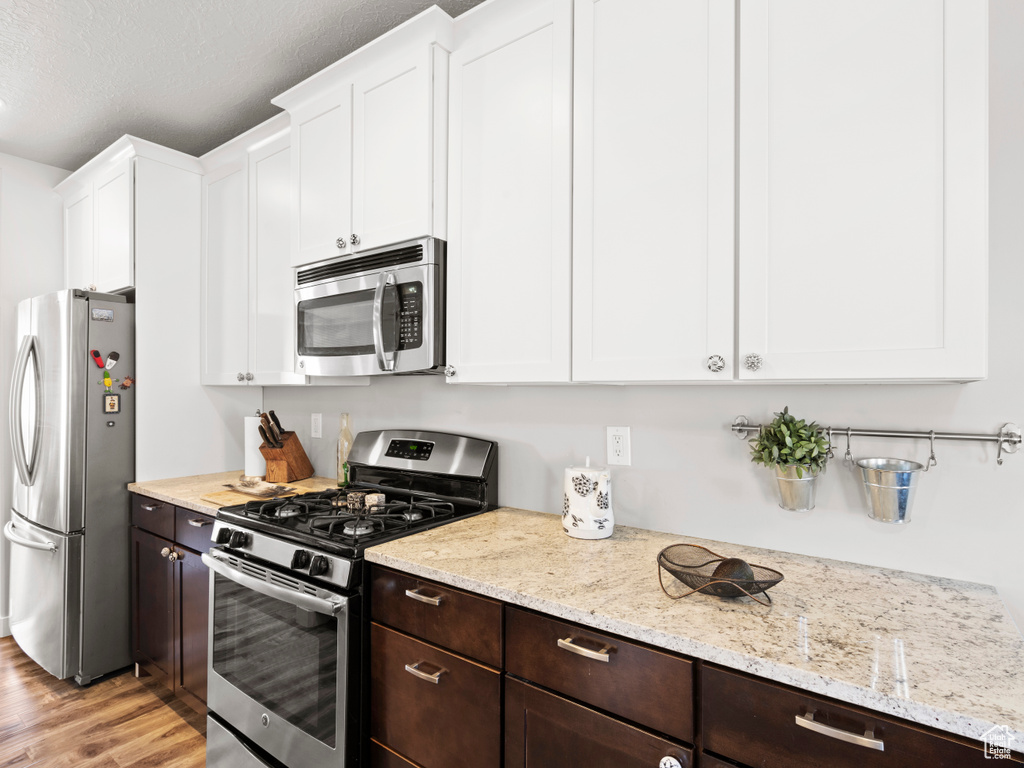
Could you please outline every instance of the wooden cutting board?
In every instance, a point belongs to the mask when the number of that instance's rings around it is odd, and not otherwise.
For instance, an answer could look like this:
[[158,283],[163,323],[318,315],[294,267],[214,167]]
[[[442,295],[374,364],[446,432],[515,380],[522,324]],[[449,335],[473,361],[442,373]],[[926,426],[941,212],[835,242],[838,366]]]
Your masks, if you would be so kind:
[[[202,495],[200,500],[219,507],[240,504],[251,501],[269,500],[235,491],[231,490],[226,490]],[[277,498],[292,496],[304,491],[293,487],[289,492],[279,494]]]

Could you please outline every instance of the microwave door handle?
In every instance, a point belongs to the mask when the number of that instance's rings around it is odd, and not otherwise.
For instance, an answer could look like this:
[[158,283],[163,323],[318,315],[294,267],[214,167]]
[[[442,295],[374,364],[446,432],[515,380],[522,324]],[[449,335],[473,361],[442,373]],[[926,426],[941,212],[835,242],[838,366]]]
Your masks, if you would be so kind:
[[389,359],[384,348],[383,329],[383,310],[385,287],[396,283],[394,272],[383,272],[378,275],[378,279],[374,295],[372,328],[374,345],[378,366],[381,371],[394,372],[397,350],[393,352]]

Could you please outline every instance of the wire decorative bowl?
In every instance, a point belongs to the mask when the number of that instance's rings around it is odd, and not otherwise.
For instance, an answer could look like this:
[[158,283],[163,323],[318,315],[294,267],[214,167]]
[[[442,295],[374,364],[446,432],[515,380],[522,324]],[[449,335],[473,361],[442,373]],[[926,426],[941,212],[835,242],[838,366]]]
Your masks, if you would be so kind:
[[[677,599],[688,596],[697,591],[721,597],[738,597],[745,595],[764,605],[771,605],[771,598],[766,591],[783,580],[783,573],[763,566],[745,563],[752,573],[752,578],[735,578],[715,574],[716,569],[725,561],[730,559],[713,552],[703,546],[687,544],[675,544],[662,549],[658,554],[659,578],[663,592],[671,598]],[[665,586],[663,571],[667,571],[670,575],[691,590],[681,594],[673,594]]]

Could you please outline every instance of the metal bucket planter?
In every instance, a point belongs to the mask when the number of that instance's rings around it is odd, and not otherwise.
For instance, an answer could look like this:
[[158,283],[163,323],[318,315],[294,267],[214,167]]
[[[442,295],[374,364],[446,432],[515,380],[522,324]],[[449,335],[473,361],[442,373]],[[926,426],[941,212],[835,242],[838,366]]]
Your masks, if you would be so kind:
[[818,475],[812,475],[807,469],[802,469],[802,477],[797,476],[796,467],[776,465],[775,467],[780,508],[791,511],[809,511],[813,509],[815,504],[815,497]]
[[867,458],[856,461],[860,468],[869,503],[869,514],[871,518],[882,522],[900,524],[909,522],[911,508],[920,472],[924,470],[924,465],[913,461],[889,458]]

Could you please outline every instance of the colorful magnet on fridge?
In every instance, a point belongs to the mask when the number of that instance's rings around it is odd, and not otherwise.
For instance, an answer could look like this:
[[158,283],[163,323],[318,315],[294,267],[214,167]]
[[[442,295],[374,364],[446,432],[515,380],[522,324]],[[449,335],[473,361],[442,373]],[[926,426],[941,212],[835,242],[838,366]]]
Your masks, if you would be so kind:
[[120,395],[118,394],[104,393],[104,414],[115,414],[120,412]]
[[93,349],[89,351],[92,358],[98,367],[102,369],[105,367],[105,362],[98,350]]
[[133,384],[135,380],[132,376],[129,375],[124,377],[119,386],[120,389],[125,390],[129,389]]
[[109,353],[106,359],[105,364],[105,368],[110,371],[117,363],[119,359],[119,353],[115,351]]

